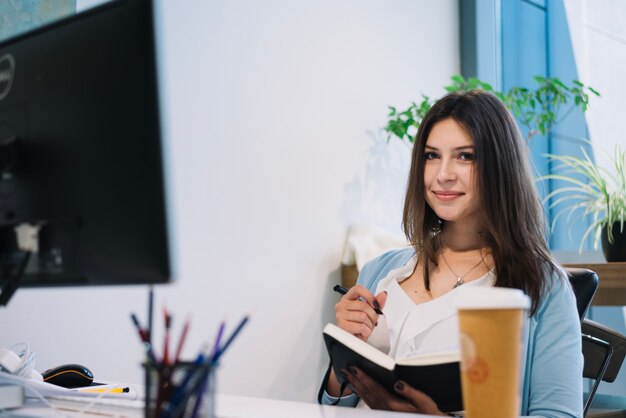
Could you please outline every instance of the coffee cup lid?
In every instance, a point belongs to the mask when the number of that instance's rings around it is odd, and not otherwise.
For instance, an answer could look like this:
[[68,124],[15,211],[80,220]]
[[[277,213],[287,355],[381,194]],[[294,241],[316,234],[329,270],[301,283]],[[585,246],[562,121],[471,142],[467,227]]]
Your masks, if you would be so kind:
[[466,289],[455,298],[455,305],[457,309],[528,309],[530,306],[530,298],[518,289],[494,287],[474,287]]

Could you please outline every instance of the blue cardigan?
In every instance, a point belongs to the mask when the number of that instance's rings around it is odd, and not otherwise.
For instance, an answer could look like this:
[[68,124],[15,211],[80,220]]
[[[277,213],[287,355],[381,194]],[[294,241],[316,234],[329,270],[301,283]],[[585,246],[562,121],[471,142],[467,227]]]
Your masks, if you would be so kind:
[[[523,378],[521,384],[521,415],[526,416],[553,418],[582,418],[583,397],[582,392],[582,376],[583,364],[580,322],[576,307],[575,297],[568,282],[556,277],[549,277],[549,290],[542,299],[535,314],[530,318],[522,336],[522,350],[521,369]],[[358,283],[374,292],[379,281],[385,277],[390,271],[406,264],[415,253],[412,247],[388,252],[367,263],[359,274]],[[359,399],[354,393],[341,399],[338,405],[355,406]],[[324,393],[322,403],[330,403],[336,399]]]

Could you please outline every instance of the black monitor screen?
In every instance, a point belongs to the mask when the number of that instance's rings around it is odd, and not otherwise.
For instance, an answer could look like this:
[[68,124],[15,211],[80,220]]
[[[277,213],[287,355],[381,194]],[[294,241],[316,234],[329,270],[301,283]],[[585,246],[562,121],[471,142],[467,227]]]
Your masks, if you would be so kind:
[[0,43],[0,240],[1,280],[6,281],[15,275],[25,254],[17,245],[15,228],[23,224],[36,233],[38,252],[31,253],[20,279],[20,286],[160,283],[168,281],[170,274],[161,137],[160,131],[152,3],[148,0],[115,0]]

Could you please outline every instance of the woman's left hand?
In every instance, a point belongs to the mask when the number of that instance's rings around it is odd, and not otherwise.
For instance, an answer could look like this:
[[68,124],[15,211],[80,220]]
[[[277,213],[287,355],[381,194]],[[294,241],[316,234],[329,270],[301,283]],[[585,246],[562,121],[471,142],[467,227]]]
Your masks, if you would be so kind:
[[401,381],[397,381],[394,386],[397,396],[392,394],[362,371],[356,367],[350,367],[349,370],[342,371],[348,380],[351,387],[368,406],[373,409],[420,413],[424,414],[445,416],[445,414],[439,410],[435,402],[429,396]]

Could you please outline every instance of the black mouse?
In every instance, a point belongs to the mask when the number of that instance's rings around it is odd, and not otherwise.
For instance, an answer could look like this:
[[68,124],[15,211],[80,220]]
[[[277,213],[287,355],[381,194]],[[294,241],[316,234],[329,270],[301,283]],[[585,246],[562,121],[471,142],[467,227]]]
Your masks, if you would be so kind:
[[67,364],[46,370],[42,374],[44,381],[61,387],[70,388],[82,387],[91,385],[94,379],[92,372],[87,367],[77,364]]

